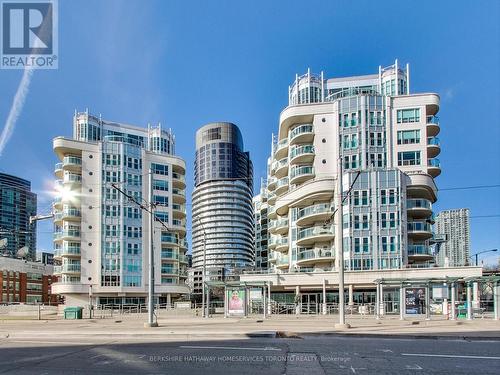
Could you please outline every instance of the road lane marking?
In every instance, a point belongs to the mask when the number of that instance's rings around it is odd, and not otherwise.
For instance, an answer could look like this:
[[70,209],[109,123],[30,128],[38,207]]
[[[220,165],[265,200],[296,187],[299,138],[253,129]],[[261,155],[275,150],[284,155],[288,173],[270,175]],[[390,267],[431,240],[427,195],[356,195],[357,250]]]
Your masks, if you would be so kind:
[[278,348],[268,347],[258,348],[260,347],[239,347],[219,346],[179,346],[179,348],[188,349],[211,349],[232,350],[247,350],[268,351],[280,351],[282,350]]
[[485,359],[500,360],[500,357],[480,356],[457,355],[441,354],[435,354],[415,353],[401,353],[402,356],[413,356],[428,357],[432,357],[453,358],[474,359]]

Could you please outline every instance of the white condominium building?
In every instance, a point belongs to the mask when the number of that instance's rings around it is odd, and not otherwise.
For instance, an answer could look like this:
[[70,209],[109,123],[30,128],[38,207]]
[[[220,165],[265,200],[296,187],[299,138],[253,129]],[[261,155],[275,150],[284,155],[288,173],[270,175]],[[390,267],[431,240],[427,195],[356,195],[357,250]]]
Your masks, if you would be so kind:
[[464,208],[460,209],[446,210],[440,212],[436,217],[435,232],[446,237],[446,241],[440,244],[437,259],[439,266],[446,267],[452,267],[465,266],[470,264],[469,260],[470,254],[470,228],[469,209]]
[[163,130],[160,126],[143,128],[106,121],[87,112],[74,114],[72,138],[56,137],[53,142],[54,151],[60,161],[55,168],[57,195],[54,204],[54,242],[55,258],[60,264],[54,268],[59,280],[53,287],[53,292],[64,296],[66,305],[87,306],[90,297],[94,304],[116,304],[145,303],[149,284],[148,278],[149,258],[148,250],[151,239],[147,214],[132,200],[148,206],[151,193],[155,218],[153,233],[155,292],[159,297],[158,303],[165,303],[190,292],[186,284],[187,259],[185,195],[185,161],[174,155],[174,137],[171,131]]
[[[310,73],[297,77],[289,89],[289,105],[281,112],[278,131],[272,145],[271,164],[267,188],[270,268],[277,272],[332,271],[338,268],[338,249],[343,245],[345,269],[349,271],[395,269],[406,267],[430,267],[435,262],[428,243],[432,236],[432,205],[437,199],[437,188],[434,180],[441,172],[439,160],[435,158],[440,152],[438,135],[440,128],[438,119],[439,97],[436,93],[411,93],[409,67],[400,67],[396,59],[395,64],[385,68],[380,67],[377,74],[329,79]],[[340,221],[339,206],[343,195],[343,228],[339,226]],[[343,171],[342,195],[339,188],[340,165]]]

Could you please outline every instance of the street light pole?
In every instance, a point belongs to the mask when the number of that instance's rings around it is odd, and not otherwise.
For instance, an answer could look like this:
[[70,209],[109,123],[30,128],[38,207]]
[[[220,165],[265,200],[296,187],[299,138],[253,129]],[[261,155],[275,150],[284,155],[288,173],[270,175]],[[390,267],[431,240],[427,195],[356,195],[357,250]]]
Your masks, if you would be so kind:
[[345,321],[345,312],[344,289],[344,271],[343,248],[343,171],[342,158],[340,154],[340,149],[339,147],[338,170],[338,194],[340,194],[339,205],[338,209],[339,217],[339,221],[340,231],[336,231],[341,233],[340,239],[338,240],[339,246],[337,254],[338,258],[338,262],[339,292],[339,320],[338,327],[342,328],[346,326]]
[[486,250],[479,252],[475,254],[474,253],[475,259],[475,265],[478,266],[478,255],[485,253],[491,252],[495,252],[499,250],[496,248],[494,249]]

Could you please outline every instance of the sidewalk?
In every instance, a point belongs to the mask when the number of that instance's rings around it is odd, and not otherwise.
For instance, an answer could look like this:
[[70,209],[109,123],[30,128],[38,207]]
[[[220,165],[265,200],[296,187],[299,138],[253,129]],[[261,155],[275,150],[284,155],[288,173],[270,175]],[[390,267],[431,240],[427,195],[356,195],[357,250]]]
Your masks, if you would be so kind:
[[431,321],[419,320],[400,320],[396,317],[386,317],[380,320],[372,318],[346,318],[352,328],[344,330],[335,330],[335,323],[339,320],[336,315],[320,316],[273,316],[265,320],[259,317],[243,318],[231,318],[215,317],[204,319],[200,317],[184,316],[159,317],[159,328],[144,328],[143,324],[147,318],[145,314],[141,315],[103,319],[22,321],[0,321],[0,338],[35,339],[73,338],[118,339],[149,338],[170,340],[217,339],[260,337],[304,337],[310,335],[356,335],[366,337],[388,337],[413,338],[474,339],[500,340],[500,321],[485,319],[451,321],[435,317]]

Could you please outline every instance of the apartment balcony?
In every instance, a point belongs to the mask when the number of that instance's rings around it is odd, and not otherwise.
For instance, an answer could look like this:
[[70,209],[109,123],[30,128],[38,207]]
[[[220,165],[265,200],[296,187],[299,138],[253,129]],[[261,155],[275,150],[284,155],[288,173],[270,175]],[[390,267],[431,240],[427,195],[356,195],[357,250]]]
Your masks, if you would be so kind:
[[186,222],[185,220],[177,219],[173,219],[172,222],[172,229],[176,231],[181,233],[182,236],[184,236],[186,232]]
[[275,192],[277,196],[281,195],[288,191],[289,185],[289,179],[288,177],[284,177],[277,181],[276,186],[276,188]]
[[79,264],[65,264],[58,266],[54,266],[54,274],[79,274],[81,271],[81,265]]
[[53,201],[53,205],[54,209],[61,209],[62,207],[62,197],[60,196],[56,196]]
[[274,175],[279,179],[284,177],[287,176],[288,172],[288,157],[284,158],[274,162],[275,164],[276,162]]
[[172,211],[174,219],[182,219],[186,217],[186,209],[184,204],[175,204],[175,202],[172,206]]
[[282,256],[284,255],[280,256],[276,259],[276,268],[281,269],[288,269],[289,267],[289,257],[287,256]]
[[312,265],[316,263],[329,262],[333,262],[335,259],[335,255],[334,251],[330,250],[322,249],[307,249],[309,250],[298,251],[297,256],[297,266],[307,266]]
[[185,176],[179,173],[175,172],[173,172],[172,175],[172,184],[173,188],[184,189],[186,188],[186,185]]
[[430,201],[426,199],[407,199],[407,210],[408,216],[415,218],[424,218],[429,217],[432,213],[432,205]]
[[78,172],[80,172],[82,167],[82,161],[81,157],[68,155],[63,158],[63,169],[67,171]]
[[325,221],[331,218],[333,210],[332,204],[328,203],[321,203],[306,207],[298,210],[297,216],[297,220],[296,224],[299,226],[306,226],[311,225],[319,221]]
[[276,177],[272,177],[268,180],[268,184],[267,187],[269,191],[274,191],[276,187],[276,184],[278,180]]
[[184,204],[186,201],[185,191],[183,189],[173,188],[172,191],[172,199],[174,203],[180,204]]
[[407,229],[409,237],[415,240],[423,241],[431,238],[433,234],[432,233],[431,225],[428,221],[424,220],[420,220],[418,221],[411,221],[407,223]]
[[302,145],[292,148],[290,152],[290,165],[304,163],[312,163],[315,156],[315,152],[314,147],[311,143],[307,145]]
[[168,267],[163,267],[163,265],[162,264],[161,271],[162,276],[166,276],[169,275],[174,276],[178,276],[179,272],[179,270],[178,268]]
[[75,257],[77,258],[81,256],[81,251],[80,246],[63,246],[63,247],[55,249],[54,252],[54,258],[58,258],[61,259],[62,257],[66,257],[70,258]]
[[433,137],[438,135],[440,131],[439,118],[436,116],[427,116],[426,118],[427,136],[429,137]]
[[314,137],[314,129],[312,124],[304,124],[296,127],[290,131],[289,140],[290,138],[290,145],[301,143],[309,143],[313,141]]
[[184,254],[179,254],[178,258],[179,262],[184,264],[188,264],[188,257]]
[[184,238],[183,238],[178,241],[178,244],[181,249],[182,248],[187,249],[188,245],[187,240]]
[[179,245],[179,239],[178,235],[173,234],[169,233],[171,234],[162,234],[161,238],[161,242],[162,244],[166,244]]
[[79,241],[80,239],[80,230],[78,229],[69,229],[60,231],[54,233],[54,241]]
[[431,176],[435,178],[441,174],[441,170],[440,163],[439,159],[435,158],[431,159],[428,159],[427,164],[427,168],[428,172]]
[[321,242],[326,242],[330,241],[334,239],[334,225],[324,227],[322,226],[316,226],[299,230],[297,234],[297,246],[308,246]]
[[439,155],[439,154],[441,150],[440,145],[440,141],[438,137],[428,137],[427,140],[427,154],[428,158],[434,158]]
[[269,206],[268,211],[268,219],[270,220],[277,219],[276,207],[273,205],[274,206]]
[[276,200],[276,193],[274,192],[269,192],[267,198],[267,202],[270,206],[271,205],[275,204]]
[[80,186],[82,181],[82,176],[79,174],[74,173],[65,171],[63,178],[63,184],[66,186],[70,185],[71,186],[76,186],[74,185]]
[[57,163],[56,162],[54,169],[54,173],[57,178],[62,179],[63,177],[64,170],[63,169],[63,163],[61,162]]
[[291,169],[290,176],[290,184],[299,184],[311,179],[314,178],[315,174],[314,171],[314,167],[310,166],[298,166],[300,167],[295,167]]
[[54,214],[54,222],[71,221],[75,221],[77,222],[81,220],[81,212],[79,209],[75,208],[65,208],[61,211],[59,211]]
[[431,252],[430,248],[428,246],[421,244],[417,244],[413,245],[408,245],[408,249],[407,253],[409,261],[425,261],[432,260],[434,257]]
[[282,219],[272,220],[269,225],[268,229],[270,233],[275,234],[287,234],[288,232],[288,225],[289,223],[288,218],[286,218]]
[[271,237],[268,243],[268,248],[274,250],[278,252],[287,252],[289,243],[288,241],[288,237]]
[[277,262],[278,258],[276,253],[274,254],[268,258],[268,262],[272,264],[278,263]]
[[284,138],[277,143],[275,152],[274,157],[277,160],[279,160],[287,156],[288,152],[288,139],[286,138]]

